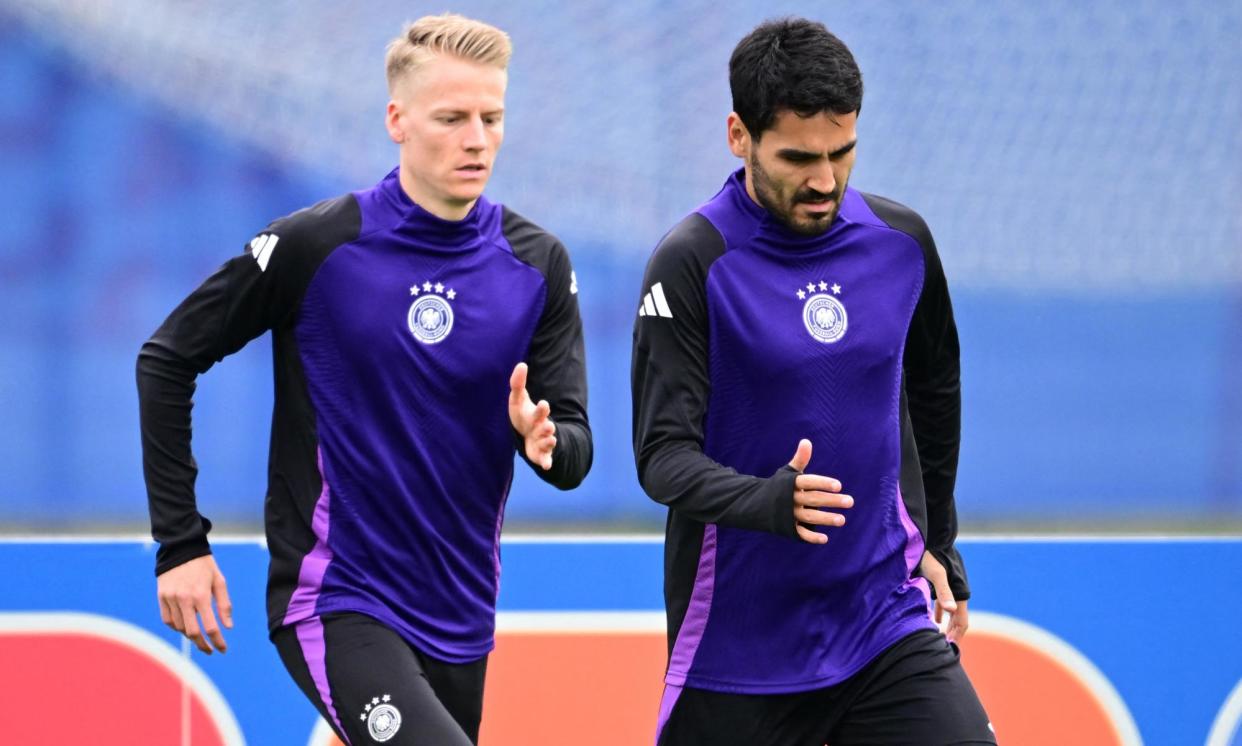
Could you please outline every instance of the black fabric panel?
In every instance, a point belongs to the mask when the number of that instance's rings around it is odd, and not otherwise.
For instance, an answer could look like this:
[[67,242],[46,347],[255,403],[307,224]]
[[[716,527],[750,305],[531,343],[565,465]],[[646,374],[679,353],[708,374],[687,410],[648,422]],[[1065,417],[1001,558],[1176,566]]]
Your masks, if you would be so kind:
[[[198,512],[194,490],[197,468],[191,451],[191,415],[195,378],[269,329],[275,329],[277,404],[274,416],[272,452],[288,458],[290,466],[272,465],[272,471],[297,473],[293,481],[299,487],[318,478],[309,476],[308,464],[318,475],[313,453],[308,459],[305,436],[298,454],[288,453],[287,447],[274,437],[288,429],[280,423],[308,423],[311,439],[315,431],[303,380],[297,391],[283,391],[291,376],[301,377],[291,331],[301,300],[315,272],[333,249],[357,237],[361,224],[360,208],[351,194],[320,203],[273,222],[241,254],[228,261],[180,304],[138,352],[137,377],[144,462],[153,537],[158,543],[156,574],[210,552],[206,536],[211,523]],[[266,256],[266,268],[261,267],[253,247],[268,236],[277,236]]]
[[639,316],[635,325],[632,370],[634,448],[640,482],[649,496],[688,519],[797,537],[793,513],[793,481],[796,475],[791,469],[782,469],[770,479],[746,475],[715,462],[703,453],[704,434],[703,423],[710,392],[708,365],[709,338],[706,282],[710,265],[726,251],[723,238],[707,219],[695,213],[681,222],[660,243],[648,264],[639,301],[659,283],[673,318],[654,315]]
[[670,651],[685,617],[698,568],[705,523],[770,532],[797,539],[793,511],[793,488],[796,472],[785,466],[769,479],[742,475],[703,454],[705,412],[710,392],[708,365],[709,338],[706,281],[711,264],[726,252],[726,245],[719,231],[704,217],[694,213],[675,227],[662,240],[649,261],[635,312],[652,286],[659,282],[673,317],[639,315],[635,325],[632,361],[633,431],[635,457],[640,482],[650,498],[669,507],[665,546],[665,591]]
[[905,390],[921,467],[926,504],[927,528],[925,536],[928,550],[947,568],[951,590],[957,599],[969,599],[970,592],[964,564],[955,546],[958,526],[954,493],[960,444],[961,399],[959,342],[945,275],[933,238],[926,224],[918,214],[902,205],[875,195],[863,194],[864,199],[878,217],[891,227],[914,238],[923,251],[925,268],[923,288],[912,318],[906,341],[904,358]]
[[538,270],[545,278],[546,294],[543,310],[525,360],[528,365],[527,389],[533,401],[547,400],[551,409],[551,418],[555,425],[557,442],[553,452],[552,468],[547,471],[526,459],[521,438],[514,432],[517,452],[541,479],[563,490],[575,488],[586,477],[593,460],[593,443],[587,412],[587,386],[583,327],[579,311],[576,285],[568,253],[559,240],[520,215],[505,207],[502,229],[517,258]]

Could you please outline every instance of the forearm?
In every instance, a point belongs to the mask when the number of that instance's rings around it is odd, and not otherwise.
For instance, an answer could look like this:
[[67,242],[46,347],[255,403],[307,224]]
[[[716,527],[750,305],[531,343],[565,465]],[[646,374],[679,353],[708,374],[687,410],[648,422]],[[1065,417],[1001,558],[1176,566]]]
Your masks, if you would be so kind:
[[197,512],[194,488],[197,470],[190,446],[192,397],[196,371],[186,363],[180,362],[154,342],[147,342],[138,356],[137,373],[144,474],[153,539],[158,542],[156,574],[210,552],[207,536],[211,523]]
[[916,382],[910,388],[910,412],[916,435],[927,509],[927,547],[946,569],[955,598],[969,598],[969,588],[964,564],[955,545],[958,533],[958,519],[954,494],[960,442],[960,390],[955,366],[946,366],[942,373],[928,381]]
[[743,475],[710,459],[695,443],[683,442],[638,449],[638,468],[641,485],[651,498],[686,517],[700,522],[767,532],[792,538],[797,538],[793,509],[794,481],[798,473],[789,467],[784,467],[768,478]]

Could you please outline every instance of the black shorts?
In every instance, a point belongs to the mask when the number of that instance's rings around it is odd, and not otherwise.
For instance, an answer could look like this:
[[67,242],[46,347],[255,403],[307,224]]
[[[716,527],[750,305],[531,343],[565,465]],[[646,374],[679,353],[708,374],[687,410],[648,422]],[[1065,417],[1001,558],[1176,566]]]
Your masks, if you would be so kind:
[[277,630],[272,637],[281,658],[292,677],[344,743],[354,746],[383,742],[389,746],[469,746],[478,742],[487,657],[467,664],[450,664],[426,657],[383,623],[359,613],[329,614]]
[[986,712],[960,663],[959,650],[935,630],[923,630],[903,638],[849,679],[829,688],[791,694],[769,695],[728,694],[692,688],[666,688],[665,698],[677,697],[657,737],[657,746],[825,746],[947,746],[951,744],[996,744],[996,740]]

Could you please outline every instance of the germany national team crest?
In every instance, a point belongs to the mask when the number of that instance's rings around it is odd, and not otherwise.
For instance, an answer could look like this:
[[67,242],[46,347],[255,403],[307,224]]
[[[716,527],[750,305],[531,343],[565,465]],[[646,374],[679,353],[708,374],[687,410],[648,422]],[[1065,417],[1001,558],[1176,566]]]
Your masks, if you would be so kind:
[[383,694],[382,697],[374,697],[366,705],[359,717],[366,722],[368,733],[375,742],[387,742],[396,735],[402,724],[401,712],[391,703],[392,697],[388,694]]
[[818,341],[828,344],[835,343],[844,337],[848,327],[848,316],[844,306],[838,297],[842,290],[840,284],[829,284],[821,280],[818,284],[810,282],[796,291],[797,299],[805,301],[802,312],[802,319],[809,334]]
[[426,344],[435,344],[444,340],[453,331],[454,315],[451,303],[456,297],[455,289],[445,287],[442,283],[426,281],[421,284],[415,284],[410,287],[410,294],[416,298],[409,308],[407,316],[408,327],[417,340]]

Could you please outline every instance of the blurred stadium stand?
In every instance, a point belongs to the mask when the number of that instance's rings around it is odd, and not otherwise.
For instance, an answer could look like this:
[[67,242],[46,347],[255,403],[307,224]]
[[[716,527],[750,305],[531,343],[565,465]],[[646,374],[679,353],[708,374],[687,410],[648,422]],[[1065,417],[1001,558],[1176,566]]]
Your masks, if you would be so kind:
[[[1242,75],[1242,3],[1153,1],[912,3],[524,2],[470,0],[450,7],[507,28],[515,42],[505,146],[489,193],[560,235],[573,253],[586,323],[597,464],[579,492],[555,494],[520,468],[509,505],[509,524],[629,529],[660,526],[663,510],[646,499],[634,478],[629,442],[629,347],[642,267],[654,243],[679,217],[710,197],[735,165],[724,144],[728,55],[736,41],[762,18],[793,13],[822,19],[855,50],[867,83],[854,185],[919,209],[934,230],[953,289],[964,351],[965,418],[958,496],[964,528],[1235,529],[1242,525]],[[0,192],[5,218],[0,240],[0,532],[146,526],[133,369],[137,348],[182,296],[275,216],[380,178],[396,161],[383,129],[383,46],[408,19],[449,6],[412,3],[0,0]],[[263,339],[201,378],[194,424],[201,508],[222,526],[259,528],[271,397],[269,344]]]

